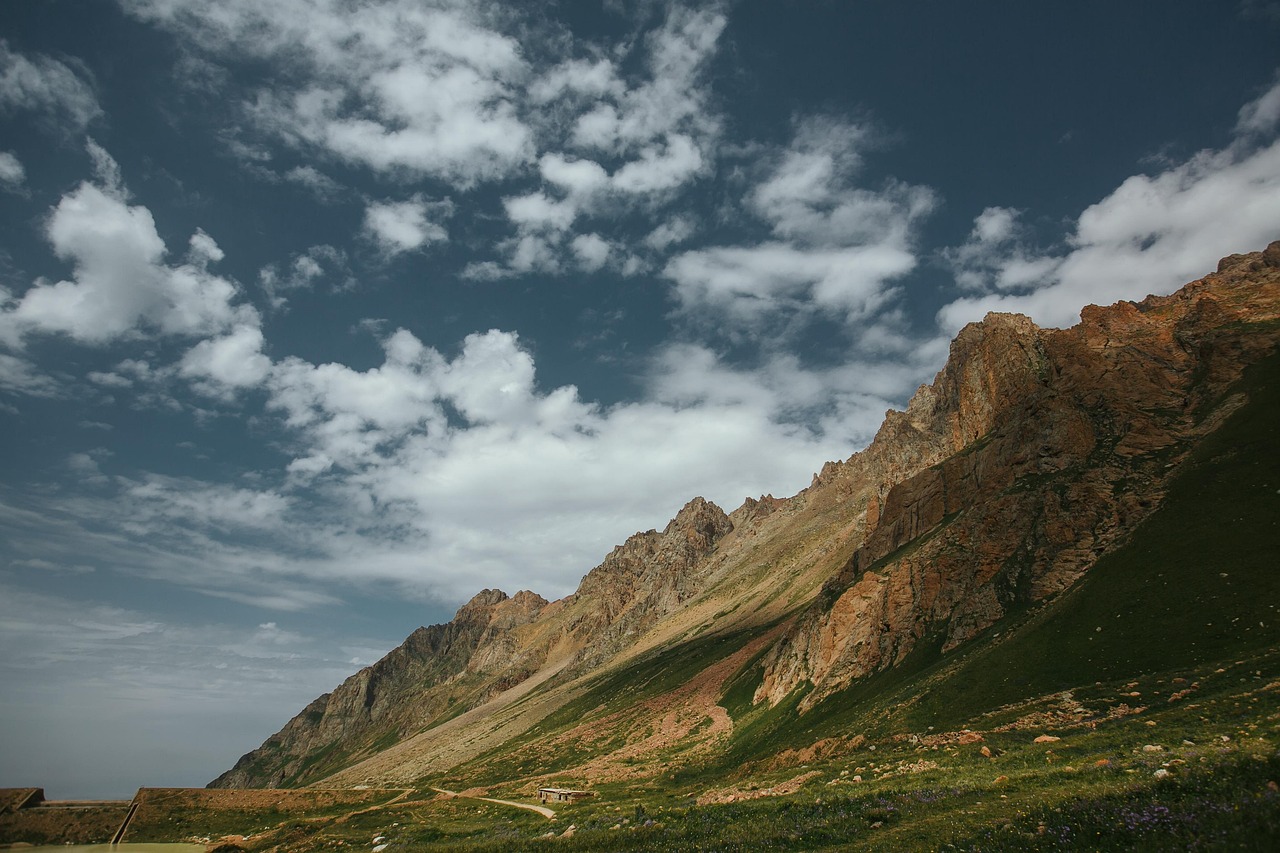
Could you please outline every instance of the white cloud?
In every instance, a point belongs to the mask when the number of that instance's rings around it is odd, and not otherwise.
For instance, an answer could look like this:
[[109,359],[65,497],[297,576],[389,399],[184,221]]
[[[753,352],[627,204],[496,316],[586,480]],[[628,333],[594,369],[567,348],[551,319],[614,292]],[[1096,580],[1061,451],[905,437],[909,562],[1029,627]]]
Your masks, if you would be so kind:
[[[156,475],[113,479],[115,493],[69,506],[67,524],[97,524],[120,533],[93,546],[99,560],[128,561],[135,571],[195,588],[207,594],[284,609],[324,604],[328,585],[391,581],[418,595],[457,598],[469,594],[478,574],[512,588],[531,586],[551,596],[570,592],[578,576],[639,524],[659,525],[693,494],[703,493],[731,509],[747,494],[797,491],[823,460],[842,456],[872,433],[889,399],[907,394],[919,365],[876,371],[878,385],[866,383],[866,366],[817,372],[781,356],[754,370],[732,369],[702,347],[666,348],[654,364],[648,400],[603,408],[582,400],[573,386],[541,389],[532,357],[514,334],[496,331],[467,336],[455,358],[447,358],[402,329],[384,339],[384,364],[366,371],[287,358],[270,366],[260,384],[290,437],[290,460],[267,478],[279,486],[250,488]],[[256,328],[197,344],[181,366],[191,379],[236,385],[260,380],[238,372],[262,357]],[[84,536],[46,530],[32,541],[86,542]],[[71,561],[71,555],[52,553],[41,559]],[[761,445],[776,449],[765,457],[752,452]]]
[[876,190],[857,185],[863,159],[862,150],[875,136],[866,126],[820,117],[812,117],[798,122],[793,140],[787,148],[774,154],[768,176],[750,192],[748,202],[757,215],[772,225],[775,236],[809,245],[850,245],[891,242],[904,246],[916,221],[932,212],[937,201],[932,190],[891,180]]
[[594,106],[590,111],[583,114],[576,121],[572,142],[581,147],[608,150],[614,145],[619,135],[619,115],[616,107],[607,103],[601,103]]
[[957,284],[967,291],[1008,290],[1025,287],[1042,280],[1056,269],[1058,261],[1037,254],[1030,244],[1030,232],[1020,221],[1021,212],[1010,208],[988,207],[976,218],[968,240],[959,247],[944,250],[943,257],[951,265]]
[[189,239],[188,262],[194,267],[203,269],[211,263],[217,263],[224,259],[226,253],[217,245],[216,241],[201,229],[197,230]]
[[[694,180],[711,172],[721,124],[706,75],[726,22],[718,4],[695,10],[672,4],[659,26],[635,41],[621,43],[604,59],[594,49],[590,58],[564,60],[531,81],[526,89],[545,152],[538,160],[543,187],[504,198],[504,208],[518,235],[500,244],[506,263],[480,262],[468,267],[467,278],[490,279],[536,271],[552,272],[584,265],[581,249],[593,244],[561,237],[583,219],[639,212],[648,216],[674,201]],[[645,260],[617,245],[618,269],[629,275],[646,266]]]
[[[197,343],[173,370],[131,360],[89,378],[109,389],[181,376],[214,396],[254,386],[267,396],[260,427],[275,418],[287,456],[275,470],[257,471],[251,487],[149,473],[105,478],[91,455],[82,460],[101,491],[48,501],[39,511],[20,516],[0,503],[0,524],[28,557],[62,565],[98,564],[185,586],[211,596],[284,611],[327,605],[339,587],[391,582],[411,595],[455,600],[474,592],[475,576],[511,589],[532,587],[550,596],[568,593],[581,574],[637,527],[661,525],[693,494],[703,494],[731,509],[746,495],[795,492],[824,460],[841,457],[870,436],[889,402],[905,397],[938,352],[923,347],[899,364],[854,363],[838,369],[808,369],[792,358],[775,356],[753,369],[731,368],[703,346],[667,346],[654,361],[645,400],[603,407],[581,399],[575,387],[540,388],[532,355],[511,332],[471,334],[451,359],[402,329],[383,339],[384,363],[367,371],[291,358],[269,362],[258,325],[236,325]],[[215,243],[193,240],[192,254],[213,256]]]
[[625,92],[625,86],[618,77],[614,64],[606,59],[587,60],[583,59],[571,59],[560,63],[544,72],[529,85],[529,98],[536,104],[544,104],[567,95],[594,97],[599,98],[607,95],[620,96]]
[[543,156],[539,162],[539,170],[544,180],[564,191],[572,198],[589,199],[608,186],[608,175],[602,166],[590,159],[569,158],[561,154],[550,153]]
[[1268,127],[1274,137],[1274,122],[1268,117],[1280,100],[1278,84],[1241,110],[1240,135],[1224,150],[1206,150],[1155,175],[1135,175],[1079,215],[1065,252],[1031,252],[1023,242],[982,241],[980,231],[982,216],[969,243],[952,252],[961,285],[989,292],[961,297],[943,308],[938,317],[945,331],[951,331],[992,311],[1020,311],[1044,325],[1067,326],[1075,323],[1081,305],[1125,299],[1138,300],[1152,293],[1166,293],[1211,268],[1222,255],[1259,249],[1280,235],[1280,141],[1265,138]]
[[479,180],[506,176],[532,156],[532,135],[518,114],[515,95],[530,73],[515,39],[491,28],[494,17],[478,4],[459,2],[422,3],[404,0],[365,4],[356,15],[340,0],[282,0],[265,5],[253,0],[230,0],[213,5],[193,0],[124,0],[127,12],[175,32],[219,61],[266,60],[283,69],[258,95],[247,113],[259,129],[286,142],[380,172],[428,175],[468,186]]
[[1267,134],[1273,132],[1280,121],[1280,82],[1276,82],[1261,96],[1243,106],[1239,112],[1236,130],[1238,134]]
[[19,159],[10,152],[0,151],[0,182],[14,188],[21,186],[25,180],[25,169]]
[[715,51],[727,20],[714,4],[710,8],[692,9],[672,5],[662,26],[644,37],[646,79],[628,83],[622,94],[616,94],[618,87],[608,85],[610,79],[606,70],[598,71],[599,90],[613,94],[599,101],[576,121],[574,140],[581,147],[613,152],[643,149],[663,140],[670,146],[672,135],[683,134],[698,139],[710,140],[720,129],[703,78],[709,61]]
[[867,317],[886,303],[891,293],[885,283],[913,269],[916,261],[910,252],[894,246],[874,246],[827,249],[804,249],[781,243],[766,243],[753,246],[714,248],[687,252],[672,260],[663,273],[675,282],[677,298],[684,313],[696,315],[708,310],[742,328],[751,329],[775,315],[800,313],[821,309],[851,321]]
[[572,248],[582,269],[589,272],[595,272],[602,268],[609,260],[611,249],[609,242],[596,233],[576,236],[572,242]]
[[696,233],[696,226],[692,219],[687,216],[677,215],[654,228],[644,239],[645,245],[654,250],[660,252],[664,251],[670,247],[686,241]]
[[197,381],[212,380],[214,384],[201,386],[217,393],[226,388],[242,388],[256,386],[264,381],[271,369],[271,362],[262,352],[264,341],[261,329],[256,325],[239,325],[223,336],[201,341],[186,353],[180,365],[180,375]]
[[682,134],[671,134],[662,146],[648,146],[640,150],[638,158],[625,164],[612,176],[612,185],[620,191],[628,193],[651,193],[670,190],[682,185],[695,175],[702,171],[705,163],[701,152],[690,137]]
[[291,169],[285,172],[283,176],[286,180],[304,187],[308,189],[321,199],[330,200],[340,195],[343,190],[343,186],[327,175],[310,165],[303,165]]
[[[34,363],[23,357],[0,352],[0,389],[15,393],[38,397],[59,397],[64,395],[66,390],[61,382],[44,371]],[[3,327],[0,325],[0,340],[3,340]]]
[[465,280],[476,281],[495,281],[510,276],[512,272],[496,261],[469,262],[460,273],[460,277]]
[[290,506],[290,499],[273,491],[261,491],[239,488],[230,485],[206,483],[189,478],[179,478],[151,474],[140,480],[127,483],[121,495],[130,507],[129,524],[136,529],[149,530],[157,521],[170,522],[176,521],[183,525],[194,525],[201,529],[232,530],[271,530],[279,527]]
[[685,316],[710,325],[728,320],[729,330],[754,334],[780,318],[792,323],[798,333],[810,315],[827,315],[848,322],[863,322],[889,304],[893,295],[892,281],[913,269],[917,262],[913,248],[917,223],[935,207],[935,195],[927,188],[891,181],[874,190],[856,184],[862,159],[859,146],[872,134],[864,128],[824,119],[799,121],[790,145],[764,154],[765,172],[745,193],[745,206],[769,227],[774,239],[734,246],[718,246],[687,251],[668,261],[663,274],[675,284],[675,294]]
[[70,454],[65,461],[66,468],[80,485],[100,486],[108,484],[109,479],[101,470],[100,461],[111,456],[111,452],[103,448],[99,448],[95,450]]
[[1000,244],[1014,236],[1019,211],[1007,208],[989,207],[982,212],[975,220],[972,236],[979,242],[989,244]]
[[390,256],[413,251],[428,244],[448,240],[447,230],[435,220],[449,217],[452,212],[452,204],[448,202],[428,202],[420,194],[409,200],[398,202],[369,202],[366,208],[364,222],[364,234]]
[[92,371],[86,375],[86,379],[95,384],[109,388],[128,388],[133,386],[133,380],[127,377],[112,372]]
[[239,294],[235,284],[208,271],[207,266],[222,256],[215,242],[201,231],[192,236],[188,262],[174,267],[165,263],[166,250],[148,208],[126,204],[122,187],[112,185],[114,162],[102,152],[97,168],[109,181],[104,187],[85,182],[61,199],[46,224],[46,236],[58,257],[73,264],[73,279],[52,283],[38,282],[0,312],[0,338],[15,346],[24,335],[35,333],[63,333],[82,343],[99,344],[146,330],[166,335],[205,335],[219,332],[236,324],[257,325],[257,314],[251,306],[232,304]]
[[98,183],[105,192],[126,201],[130,195],[123,182],[122,173],[117,161],[91,137],[86,139],[85,147],[93,166],[94,175]]
[[102,113],[91,85],[78,73],[62,62],[40,54],[29,56],[12,51],[6,40],[0,38],[0,112],[11,111],[35,112],[45,116],[67,131],[80,132],[94,119]]
[[32,569],[42,572],[47,572],[61,574],[81,575],[93,573],[96,569],[92,566],[81,564],[70,565],[60,564],[37,558],[18,560],[12,560],[9,564],[11,568]]
[[571,200],[555,200],[540,191],[504,199],[503,203],[508,219],[517,225],[522,231],[539,231],[546,230],[558,232],[568,229],[572,224],[577,214],[576,206]]
[[287,304],[287,299],[283,294],[289,291],[312,288],[325,277],[336,278],[338,288],[352,285],[352,277],[346,252],[326,244],[310,246],[305,252],[294,255],[290,262],[283,269],[277,264],[269,264],[259,270],[258,283],[265,292],[272,307],[278,309]]

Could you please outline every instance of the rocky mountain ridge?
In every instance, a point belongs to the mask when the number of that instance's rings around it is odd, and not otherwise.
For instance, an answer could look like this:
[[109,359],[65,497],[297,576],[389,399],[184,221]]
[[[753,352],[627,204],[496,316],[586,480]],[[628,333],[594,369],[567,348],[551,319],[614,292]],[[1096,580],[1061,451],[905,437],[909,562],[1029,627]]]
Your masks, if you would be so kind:
[[416,629],[405,642],[372,665],[354,674],[333,691],[316,699],[260,747],[242,757],[236,766],[210,783],[210,787],[276,787],[288,785],[319,769],[331,769],[385,746],[523,682],[555,654],[569,650],[577,671],[605,659],[631,636],[677,608],[697,588],[697,564],[733,526],[721,508],[699,497],[691,500],[663,530],[637,533],[613,550],[600,565],[586,575],[575,595],[552,603],[528,590],[510,597],[502,590],[484,589],[461,607],[450,622]]
[[912,399],[905,418],[932,427],[932,448],[949,439],[959,452],[889,487],[862,546],[766,659],[764,679],[755,696],[776,703],[804,682],[815,686],[802,707],[809,707],[858,678],[904,661],[920,643],[934,636],[945,653],[994,624],[1010,611],[1068,589],[1101,555],[1144,520],[1159,502],[1167,481],[1195,440],[1213,429],[1240,401],[1231,398],[1215,411],[1203,407],[1275,342],[1267,337],[1240,338],[1233,330],[1244,322],[1267,323],[1278,319],[1274,302],[1254,299],[1259,271],[1275,271],[1277,251],[1263,257],[1225,258],[1213,280],[1194,281],[1172,296],[1085,310],[1080,324],[1067,330],[1039,330],[1024,317],[992,315],[960,332],[947,367]]
[[[568,598],[549,603],[530,592],[483,591],[447,624],[417,630],[397,649],[317,700],[212,785],[233,786],[307,785],[340,770],[329,784],[361,779],[402,782],[467,761],[499,743],[472,723],[514,738],[597,684],[694,647],[704,638],[741,637],[726,652],[761,644],[749,701],[763,708],[802,694],[800,713],[858,680],[924,654],[944,654],[981,635],[1003,617],[1069,590],[1097,559],[1136,529],[1159,505],[1169,479],[1198,440],[1213,431],[1241,400],[1227,392],[1245,368],[1276,348],[1280,314],[1280,241],[1262,252],[1224,258],[1217,271],[1170,296],[1083,310],[1081,324],[1065,330],[1040,329],[1024,316],[994,314],[960,331],[944,369],[899,412],[890,411],[872,444],[843,462],[827,463],[808,489],[791,498],[750,498],[730,514],[697,497],[662,530],[639,533],[617,546]],[[682,701],[712,721],[705,736],[682,724],[672,730],[686,739],[731,737],[712,685],[702,691],[673,692],[661,708],[667,720]],[[630,757],[658,723],[638,711],[614,721]],[[445,750],[431,732],[441,726],[475,732],[473,748]],[[738,667],[712,667],[720,684],[728,684]],[[597,757],[593,772],[607,775],[621,765]],[[541,696],[534,714],[527,695]]]

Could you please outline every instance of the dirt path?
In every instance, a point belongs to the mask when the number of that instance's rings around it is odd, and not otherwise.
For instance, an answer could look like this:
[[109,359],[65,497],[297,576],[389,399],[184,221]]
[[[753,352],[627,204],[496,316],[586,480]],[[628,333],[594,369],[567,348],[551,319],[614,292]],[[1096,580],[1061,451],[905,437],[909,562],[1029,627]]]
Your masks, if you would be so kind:
[[[536,812],[549,819],[555,819],[555,812],[551,809],[546,807],[506,800],[483,797],[464,797],[528,810]],[[430,789],[452,797],[463,797],[465,796],[452,791],[436,787]]]

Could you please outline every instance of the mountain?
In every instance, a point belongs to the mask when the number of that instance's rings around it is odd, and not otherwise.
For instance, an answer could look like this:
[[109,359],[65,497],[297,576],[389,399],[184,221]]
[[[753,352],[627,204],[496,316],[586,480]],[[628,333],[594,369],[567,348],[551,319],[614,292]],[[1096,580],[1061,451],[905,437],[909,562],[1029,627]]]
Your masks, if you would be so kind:
[[999,706],[1086,683],[1193,664],[1276,645],[1280,632],[1264,602],[1280,600],[1275,564],[1277,504],[1276,386],[1280,381],[1280,245],[1279,241],[1261,252],[1224,258],[1216,271],[1168,296],[1085,309],[1072,329],[1041,329],[1025,317],[995,313],[959,332],[944,368],[900,412],[890,411],[871,445],[842,462],[830,462],[794,498],[751,497],[731,513],[696,497],[664,528],[636,534],[617,547],[565,598],[550,603],[531,592],[482,591],[445,624],[418,629],[397,649],[317,700],[210,786],[263,787],[442,784],[531,788],[557,778],[585,785],[627,780],[729,777],[747,766],[797,764],[872,736],[960,727]]

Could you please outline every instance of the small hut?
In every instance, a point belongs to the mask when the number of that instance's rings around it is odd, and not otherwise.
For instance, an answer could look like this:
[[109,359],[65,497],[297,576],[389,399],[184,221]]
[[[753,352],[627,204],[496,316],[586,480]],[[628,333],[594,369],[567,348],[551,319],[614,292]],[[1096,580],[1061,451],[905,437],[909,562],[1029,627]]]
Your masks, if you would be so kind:
[[575,802],[581,799],[596,796],[593,792],[580,790],[549,787],[538,788],[538,795],[541,802]]

